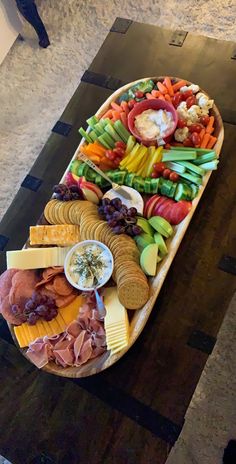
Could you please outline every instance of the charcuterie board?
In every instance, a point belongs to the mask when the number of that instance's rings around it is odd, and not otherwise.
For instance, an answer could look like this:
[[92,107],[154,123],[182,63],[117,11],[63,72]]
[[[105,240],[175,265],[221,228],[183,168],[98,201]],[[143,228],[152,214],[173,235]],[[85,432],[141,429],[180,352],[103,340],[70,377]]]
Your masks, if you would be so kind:
[[[168,271],[172,263],[179,246],[190,223],[193,215],[202,196],[212,172],[212,169],[207,169],[201,177],[201,182],[196,190],[193,189],[195,193],[195,195],[191,197],[191,206],[184,218],[180,221],[173,220],[172,223],[173,233],[165,235],[165,243],[168,250],[168,254],[162,256],[156,267],[155,275],[145,272],[148,276],[149,288],[149,294],[146,302],[142,307],[137,309],[131,305],[128,312],[129,337],[124,347],[116,352],[106,349],[99,355],[91,359],[79,366],[71,366],[63,367],[59,364],[52,361],[45,364],[42,368],[48,372],[58,375],[69,377],[83,377],[95,374],[109,367],[119,360],[129,349],[134,343],[144,328],[153,308]],[[122,87],[113,93],[103,104],[99,109],[94,117],[98,121],[107,120],[107,117],[111,117],[111,126],[117,128],[119,135],[119,127],[116,122],[117,120],[121,121],[124,126],[127,124],[126,131],[128,131],[131,137],[131,133],[129,130],[128,120],[131,119],[132,114],[131,114],[136,104],[143,105],[143,101],[147,102],[151,102],[150,109],[152,111],[157,100],[162,102],[165,101],[175,107],[179,116],[179,121],[182,117],[183,112],[177,110],[182,100],[173,101],[173,97],[180,94],[179,89],[171,96],[164,90],[170,85],[171,89],[180,82],[183,81],[179,78],[170,79],[166,81],[167,78],[163,77],[154,77],[150,78],[144,78],[130,83]],[[159,151],[159,153],[163,152],[161,160],[168,159],[169,154],[173,149],[172,153],[174,153],[186,150],[186,153],[194,152],[194,150],[200,148],[203,152],[198,152],[198,156],[208,152],[214,149],[216,160],[220,154],[224,136],[224,130],[222,120],[219,112],[215,104],[212,104],[212,107],[208,109],[209,110],[201,113],[209,118],[210,116],[214,122],[214,126],[207,132],[207,128],[208,126],[201,124],[201,128],[203,132],[202,138],[199,142],[198,137],[200,127],[194,127],[197,131],[190,131],[190,124],[181,126],[180,123],[175,129],[175,137],[170,140],[164,140],[164,148]],[[141,195],[144,199],[145,205],[150,197],[155,196],[157,201],[158,199],[157,191],[160,192],[160,185],[165,193],[165,196],[163,193],[159,196],[168,197],[168,192],[167,187],[173,188],[173,184],[176,192],[176,184],[178,187],[178,191],[182,194],[182,186],[180,190],[178,182],[170,179],[176,179],[173,177],[168,177],[168,182],[163,182],[161,185],[159,173],[156,177],[154,171],[152,171],[153,178],[156,182],[147,181],[145,176],[138,181],[132,186],[138,190],[140,186],[140,190]],[[86,132],[82,130],[83,138],[75,153],[69,166],[60,182],[65,183],[68,178],[68,172],[71,172],[71,167],[74,161],[78,160],[80,152],[88,154],[88,145],[92,146],[95,143],[104,142],[106,150],[110,152],[110,162],[110,169],[114,160],[111,148],[109,145],[110,136],[114,129],[110,129],[109,137],[104,140],[103,136],[96,140],[90,138],[92,131],[90,127]],[[155,84],[155,88],[154,88],[145,94],[141,90],[136,99],[136,103],[128,109],[127,106],[131,98],[128,90],[135,88],[140,82],[144,83],[148,83],[151,81]],[[189,158],[182,158],[182,164],[179,160],[180,177],[186,181],[186,191],[194,184],[194,174],[192,178],[191,170],[186,172],[184,164],[185,163],[189,163]],[[151,149],[152,143],[142,144],[142,138],[134,141],[140,144],[138,148],[141,149],[142,153],[138,155],[142,161],[142,167],[138,166],[139,171],[142,175],[141,171],[147,169],[143,158],[152,152],[147,151]],[[187,98],[195,98],[191,105],[189,99],[189,106],[184,105],[180,108],[184,108],[186,115],[188,110],[195,105],[197,107],[197,101],[193,91],[183,102],[187,102]],[[155,223],[151,222],[152,217],[148,215],[147,208],[144,207],[144,216],[155,229]],[[143,188],[159,184],[159,190],[150,192],[148,192]],[[126,156],[119,162],[122,166],[122,162],[125,170],[125,161],[128,156],[132,156],[132,151],[135,147],[131,147],[130,153],[126,152]],[[13,325],[9,323],[9,327],[15,342],[19,346]],[[121,120],[119,118],[119,104],[124,110],[126,107],[126,120],[124,114]],[[192,120],[192,126],[197,126],[200,119],[200,113],[196,118]],[[198,89],[197,93],[207,96],[205,100],[210,101],[210,99],[204,91],[204,89]],[[175,166],[174,162],[171,157],[171,161],[167,162],[166,168]],[[197,174],[202,168],[203,164],[196,164],[197,168],[195,167]],[[46,224],[58,224],[57,228],[61,222],[54,222],[46,221]],[[191,83],[185,81],[182,86],[190,87]],[[24,355],[27,357],[26,348],[20,348]],[[205,143],[202,146],[202,141],[204,134],[207,135]],[[81,230],[81,240],[91,238],[86,236],[83,237]],[[101,185],[99,185],[104,193],[108,189],[107,185],[103,190]],[[144,248],[139,246],[139,249],[141,256]],[[141,260],[142,269],[145,271],[145,265]],[[157,158],[156,164],[161,164],[160,158]],[[106,166],[101,163],[100,167],[105,170]],[[190,139],[183,147],[182,142],[184,143],[186,139]],[[71,230],[67,233],[76,233],[75,229]],[[94,162],[96,161],[96,155],[91,157]],[[115,171],[119,164],[113,166]],[[132,175],[134,175],[133,171],[127,170]],[[211,140],[212,138],[212,143],[215,142],[211,148]],[[185,139],[180,141],[180,140],[184,135]],[[164,134],[159,134],[165,139]],[[140,245],[137,238],[136,244]],[[164,111],[165,105],[160,111]],[[178,158],[176,167],[178,169]],[[129,167],[132,166],[132,162],[130,162]],[[125,142],[129,145],[129,140]],[[210,146],[209,150],[207,150],[207,146]],[[183,201],[182,196],[179,201]],[[124,100],[120,97],[125,96]],[[190,198],[186,197],[187,202]],[[149,178],[151,178],[149,169]],[[86,193],[86,184],[84,189]],[[171,204],[170,200],[168,200],[170,206]],[[87,178],[84,182],[89,181]],[[145,95],[149,94],[149,98]],[[185,137],[187,133],[189,137]],[[167,170],[172,171],[173,168]],[[160,138],[158,145],[160,145]],[[214,159],[213,163],[217,161]],[[187,159],[186,162],[183,159]],[[160,84],[158,88],[158,83]],[[122,103],[122,101],[127,103]],[[193,179],[193,184],[191,183]]]

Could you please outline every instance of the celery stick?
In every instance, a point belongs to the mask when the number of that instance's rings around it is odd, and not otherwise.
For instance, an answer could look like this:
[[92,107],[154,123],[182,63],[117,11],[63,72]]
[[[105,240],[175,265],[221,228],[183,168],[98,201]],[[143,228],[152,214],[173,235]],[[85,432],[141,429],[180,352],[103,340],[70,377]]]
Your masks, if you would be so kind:
[[167,167],[168,168],[178,173],[184,173],[186,171],[185,167],[177,163],[173,162],[167,162],[165,163]]
[[89,127],[90,126],[92,128],[99,122],[98,118],[95,116],[93,116],[88,119],[86,121]]
[[89,132],[89,137],[94,141],[96,141],[98,137],[95,131],[93,130]]
[[216,155],[215,152],[210,152],[197,157],[195,161],[194,159],[193,162],[195,165],[200,165],[204,163],[212,161],[216,159]]
[[114,123],[114,127],[115,129],[122,138],[123,139],[126,144],[128,140],[130,134],[124,126],[120,120],[118,120]]
[[170,150],[177,151],[193,151],[193,150],[197,152],[197,154],[199,154],[208,153],[214,151],[211,149],[207,149],[192,147],[176,146],[172,146],[171,145]]
[[164,162],[167,161],[172,161],[191,160],[196,159],[197,156],[196,151],[190,151],[186,152],[180,151],[171,151],[167,152],[163,151],[162,161]]
[[114,140],[113,139],[108,133],[104,131],[104,133],[102,135],[103,139],[105,140],[107,144],[113,148],[114,148],[115,144]]
[[104,129],[112,138],[115,142],[120,141],[121,141],[121,137],[120,137],[112,126],[111,124],[106,124],[106,127],[105,125]]
[[113,148],[106,142],[107,141],[103,139],[105,138],[101,135],[102,136],[99,136],[97,140],[106,148],[109,149]]
[[202,184],[202,178],[193,174],[185,173],[181,174],[180,173],[180,177],[184,179],[186,179],[190,181],[195,184],[200,185]]
[[91,137],[90,139],[90,137],[86,131],[81,127],[79,130],[80,136],[81,134],[84,139],[85,137],[85,139],[88,143],[92,143],[93,141]]
[[103,135],[104,131],[102,124],[99,122],[98,123],[94,125],[93,129],[98,133],[101,135]]
[[206,170],[216,170],[217,168],[217,166],[219,162],[219,160],[213,160],[213,161],[206,163],[205,163],[200,166]]
[[194,165],[194,164],[187,161],[179,161],[179,165],[181,165],[185,167],[189,172],[190,170],[190,174],[193,173],[194,173],[198,175],[203,176],[205,174],[205,170],[201,167]]

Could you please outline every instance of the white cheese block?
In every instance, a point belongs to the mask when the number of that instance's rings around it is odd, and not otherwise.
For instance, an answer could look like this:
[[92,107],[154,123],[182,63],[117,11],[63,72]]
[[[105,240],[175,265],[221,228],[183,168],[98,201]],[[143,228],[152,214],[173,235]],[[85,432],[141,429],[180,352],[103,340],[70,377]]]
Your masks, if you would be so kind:
[[104,322],[105,329],[106,333],[106,337],[107,347],[111,352],[112,354],[119,351],[128,345],[129,337],[129,322],[128,318],[127,311],[124,307],[120,302],[118,298],[117,289],[114,287],[110,288],[105,288],[104,301],[106,309],[106,314]]
[[11,251],[7,251],[7,269],[15,268],[17,269],[26,270],[44,268],[55,266],[63,266],[67,254],[71,247],[50,247],[46,248],[31,248],[19,250]]

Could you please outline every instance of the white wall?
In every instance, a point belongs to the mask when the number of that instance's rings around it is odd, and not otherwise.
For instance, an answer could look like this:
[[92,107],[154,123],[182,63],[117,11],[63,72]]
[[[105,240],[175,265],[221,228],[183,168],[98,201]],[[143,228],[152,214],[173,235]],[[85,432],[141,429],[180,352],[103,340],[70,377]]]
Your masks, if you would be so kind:
[[22,26],[19,13],[16,6],[15,0],[0,0],[0,63],[2,62],[21,30]]

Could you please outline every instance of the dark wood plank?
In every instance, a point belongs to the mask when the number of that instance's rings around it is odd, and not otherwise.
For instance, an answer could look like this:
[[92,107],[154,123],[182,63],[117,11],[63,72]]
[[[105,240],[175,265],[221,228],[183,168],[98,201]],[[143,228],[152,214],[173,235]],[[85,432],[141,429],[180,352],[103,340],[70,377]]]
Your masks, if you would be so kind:
[[1,425],[0,444],[1,452],[15,464],[28,464],[35,462],[43,462],[35,459],[43,454],[50,457],[55,464],[69,463],[74,464],[100,464],[111,463],[122,464],[126,462],[130,464],[140,463],[147,464],[153,462],[164,462],[169,449],[168,445],[134,422],[115,411],[77,385],[68,380],[46,374],[37,370],[12,346],[0,340],[0,380],[1,384],[0,397],[0,421]]

